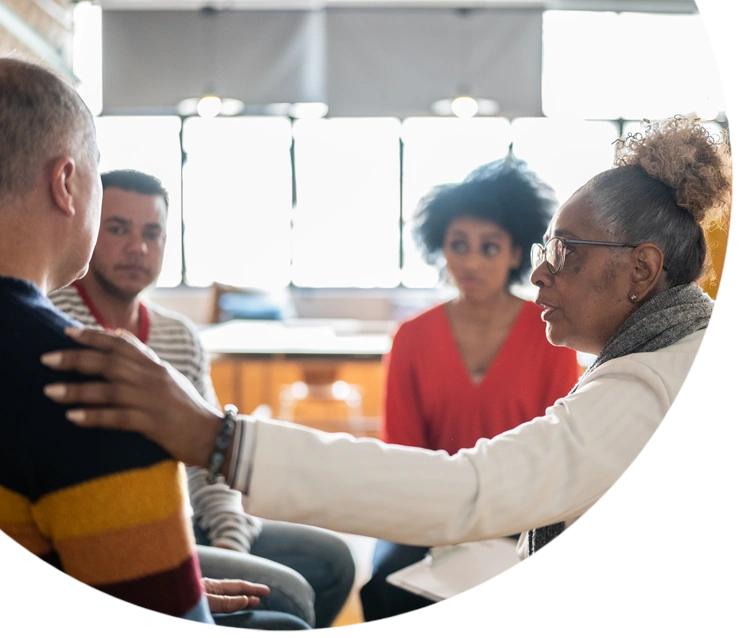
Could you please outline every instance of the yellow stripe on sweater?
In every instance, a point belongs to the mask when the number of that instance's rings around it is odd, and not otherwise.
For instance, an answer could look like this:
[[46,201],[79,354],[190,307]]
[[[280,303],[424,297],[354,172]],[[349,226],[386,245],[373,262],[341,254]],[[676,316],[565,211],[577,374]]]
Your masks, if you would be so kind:
[[15,523],[28,523],[32,522],[31,505],[29,500],[20,494],[7,488],[0,486],[0,522]]
[[87,584],[96,586],[125,581],[129,581],[172,570],[182,564],[194,551],[194,542],[190,520],[180,511],[163,520],[87,537],[78,537],[57,541],[55,544],[66,573]]
[[46,495],[32,506],[33,517],[43,534],[55,540],[94,535],[124,528],[133,527],[166,519],[184,508],[186,493],[183,467],[174,460],[167,460],[146,468],[130,470],[87,481]]
[[30,501],[22,495],[0,485],[0,530],[29,551],[37,555],[42,555],[52,551],[51,542],[38,529],[32,517]]

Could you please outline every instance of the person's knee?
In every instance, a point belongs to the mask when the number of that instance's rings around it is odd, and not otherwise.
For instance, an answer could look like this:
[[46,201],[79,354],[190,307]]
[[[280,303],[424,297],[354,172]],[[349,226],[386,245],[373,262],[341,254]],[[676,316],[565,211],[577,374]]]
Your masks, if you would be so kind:
[[218,579],[242,579],[267,585],[270,589],[270,593],[262,602],[260,609],[287,613],[298,617],[312,627],[315,623],[315,592],[303,575],[290,567],[259,557],[223,549],[201,546],[196,546],[202,574],[207,577]]
[[342,545],[338,545],[334,553],[336,565],[342,582],[349,583],[350,588],[354,582],[356,575],[356,565],[354,557],[350,548],[343,540],[339,539]]
[[314,545],[314,557],[323,561],[326,573],[331,575],[331,579],[335,582],[335,586],[349,592],[354,583],[356,574],[356,566],[354,556],[349,546],[345,540],[336,534],[322,530]]

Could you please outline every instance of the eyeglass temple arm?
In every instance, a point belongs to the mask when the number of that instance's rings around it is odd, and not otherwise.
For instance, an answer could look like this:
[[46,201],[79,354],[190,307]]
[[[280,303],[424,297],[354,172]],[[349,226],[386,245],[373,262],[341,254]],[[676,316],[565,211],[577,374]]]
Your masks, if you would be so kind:
[[[565,243],[583,244],[596,245],[611,246],[622,247],[630,247],[634,248],[639,245],[634,244],[630,244],[607,242],[603,242],[583,240],[566,239],[560,238],[561,241]],[[662,270],[668,272],[667,268],[664,263]],[[544,251],[544,247],[540,249]],[[540,246],[539,244],[536,245]]]
[[612,242],[582,240],[559,238],[558,239],[564,243],[582,244],[589,245],[613,246],[618,247],[637,247],[637,244],[632,244]]

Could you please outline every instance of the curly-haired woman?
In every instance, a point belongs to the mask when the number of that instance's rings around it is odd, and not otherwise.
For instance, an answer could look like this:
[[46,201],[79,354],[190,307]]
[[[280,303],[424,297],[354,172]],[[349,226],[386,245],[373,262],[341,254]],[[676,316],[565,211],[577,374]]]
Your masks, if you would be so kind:
[[[557,206],[553,190],[510,153],[506,158],[477,168],[463,182],[435,187],[420,203],[415,218],[415,235],[426,261],[437,266],[457,289],[456,297],[402,323],[395,334],[387,365],[385,405],[381,436],[385,442],[445,451],[452,454],[545,414],[547,408],[570,391],[579,377],[575,351],[551,345],[542,329],[541,307],[516,295],[512,288],[529,274],[531,246],[541,239]],[[430,547],[394,543],[380,539],[375,544],[372,577],[360,591],[365,621],[393,616],[430,604],[429,600],[387,583],[386,576],[423,558]]]

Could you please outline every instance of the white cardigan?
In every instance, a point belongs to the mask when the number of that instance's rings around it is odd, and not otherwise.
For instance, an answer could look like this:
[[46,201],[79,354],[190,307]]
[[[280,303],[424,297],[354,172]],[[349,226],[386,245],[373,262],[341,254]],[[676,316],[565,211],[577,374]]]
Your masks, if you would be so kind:
[[244,509],[260,517],[303,523],[408,544],[438,546],[510,535],[560,521],[572,521],[591,507],[630,465],[655,431],[679,391],[705,334],[703,329],[660,351],[630,355],[609,361],[595,370],[573,394],[558,400],[544,415],[491,439],[481,439],[474,448],[462,450],[455,455],[382,443],[374,439],[356,439],[346,434],[330,434],[277,421],[244,417],[256,431],[255,448],[242,450],[242,454],[254,453]]

